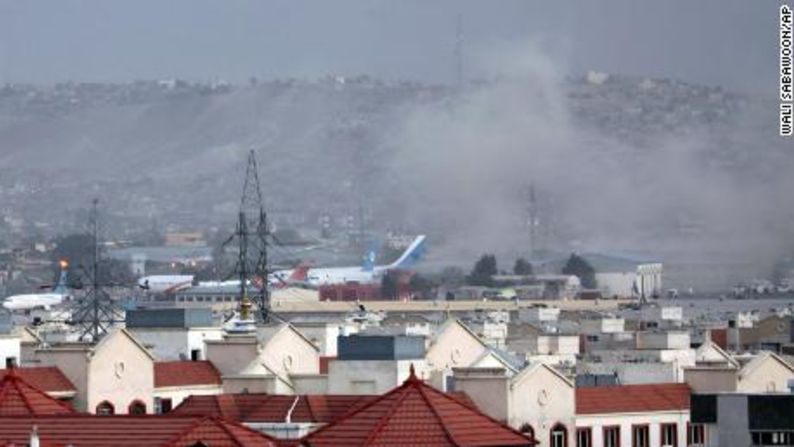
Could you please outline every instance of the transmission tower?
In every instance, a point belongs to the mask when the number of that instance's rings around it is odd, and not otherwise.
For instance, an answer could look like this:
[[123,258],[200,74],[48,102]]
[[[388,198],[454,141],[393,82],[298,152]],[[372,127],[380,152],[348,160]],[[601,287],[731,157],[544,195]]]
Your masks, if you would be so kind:
[[88,268],[80,266],[84,276],[88,280],[84,282],[84,295],[76,300],[72,312],[71,322],[79,328],[78,340],[98,342],[118,320],[118,308],[105,289],[108,284],[104,284],[102,278],[102,256],[99,238],[100,228],[98,208],[99,199],[93,199],[92,208],[89,219],[89,229],[92,239],[92,255],[91,264]]
[[528,190],[527,214],[528,216],[528,230],[530,254],[531,257],[538,249],[538,235],[537,231],[540,223],[538,220],[538,210],[534,183],[531,183]]
[[270,299],[268,287],[268,237],[270,233],[262,197],[255,154],[254,150],[250,150],[248,157],[246,171],[235,233],[226,243],[236,238],[238,246],[238,252],[237,263],[234,271],[239,280],[240,313],[242,319],[246,319],[250,316],[251,300],[249,293],[250,285],[254,286],[256,290],[255,298],[258,310],[258,319],[262,322],[268,322],[271,316],[270,309]]
[[458,88],[462,86],[464,81],[463,52],[464,39],[462,15],[458,13],[456,24],[456,34],[454,55],[455,67],[455,74]]

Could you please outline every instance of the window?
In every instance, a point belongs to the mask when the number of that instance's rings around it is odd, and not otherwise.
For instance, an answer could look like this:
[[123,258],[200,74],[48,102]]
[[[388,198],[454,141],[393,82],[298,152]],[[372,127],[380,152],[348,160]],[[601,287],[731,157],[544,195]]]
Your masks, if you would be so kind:
[[632,447],[650,447],[649,440],[649,425],[632,425]]
[[670,424],[661,424],[660,428],[661,434],[661,443],[662,447],[670,446],[673,447],[677,447],[677,426],[674,422]]
[[782,445],[787,446],[794,445],[794,432],[751,432],[752,446],[769,446]]
[[603,445],[605,447],[620,447],[620,426],[605,426],[603,429],[603,436],[604,440]]
[[201,360],[201,350],[199,349],[192,349],[190,353],[191,355],[191,359],[192,361],[196,361]]
[[567,447],[567,430],[565,426],[557,422],[552,428],[550,434],[550,441],[551,439],[550,447]]
[[593,447],[592,440],[592,430],[589,426],[585,428],[577,428],[576,433],[576,447]]
[[519,431],[524,434],[526,435],[530,435],[530,436],[533,440],[535,437],[535,433],[534,429],[529,423],[525,423],[520,427]]
[[5,368],[8,369],[13,368],[17,366],[17,361],[16,357],[7,357],[5,360]]
[[691,424],[688,428],[688,445],[693,446],[703,446],[706,444],[705,433],[705,426],[702,424]]
[[170,412],[172,409],[172,399],[168,398],[154,398],[154,409],[156,414],[164,414]]
[[134,400],[128,407],[128,413],[131,415],[146,415],[146,404],[139,400]]
[[98,415],[113,415],[115,412],[114,406],[108,401],[104,401],[96,406],[95,413]]

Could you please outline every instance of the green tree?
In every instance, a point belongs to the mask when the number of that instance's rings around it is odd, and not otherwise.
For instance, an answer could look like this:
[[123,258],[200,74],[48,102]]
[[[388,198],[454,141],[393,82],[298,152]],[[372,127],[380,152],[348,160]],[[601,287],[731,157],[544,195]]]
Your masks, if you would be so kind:
[[399,295],[399,279],[397,274],[391,271],[387,271],[381,278],[381,293],[384,298],[392,300],[396,300]]
[[574,275],[578,277],[583,288],[590,289],[595,289],[597,286],[595,275],[595,271],[591,265],[583,258],[573,253],[572,253],[562,270],[562,273],[568,275]]
[[494,283],[493,276],[498,273],[497,262],[495,255],[484,254],[476,262],[472,271],[468,277],[468,283],[471,285],[478,286],[493,287]]
[[526,259],[522,258],[518,258],[515,263],[513,269],[513,273],[516,275],[533,275],[533,268],[531,264]]

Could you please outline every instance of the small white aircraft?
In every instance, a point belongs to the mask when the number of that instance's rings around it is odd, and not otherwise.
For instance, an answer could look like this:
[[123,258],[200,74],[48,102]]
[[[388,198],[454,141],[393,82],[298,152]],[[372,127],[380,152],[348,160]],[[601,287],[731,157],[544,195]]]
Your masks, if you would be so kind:
[[51,293],[23,294],[10,296],[3,301],[2,306],[6,309],[12,311],[29,311],[35,309],[40,309],[49,310],[54,306],[56,306],[71,298],[68,288],[66,284],[67,280],[68,262],[64,260],[59,261],[60,275],[58,283],[56,284]]

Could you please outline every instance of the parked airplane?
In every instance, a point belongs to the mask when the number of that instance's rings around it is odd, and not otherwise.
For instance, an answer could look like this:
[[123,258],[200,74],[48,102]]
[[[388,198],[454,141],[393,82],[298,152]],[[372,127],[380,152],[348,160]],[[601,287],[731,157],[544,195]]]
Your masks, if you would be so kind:
[[[314,286],[341,284],[352,282],[367,283],[375,282],[386,272],[393,269],[404,269],[410,267],[419,261],[425,250],[426,235],[419,235],[415,239],[396,261],[387,265],[375,265],[375,251],[371,250],[365,255],[363,265],[358,267],[309,268],[306,274],[305,283]],[[274,271],[275,276],[287,277],[293,275],[293,270]]]
[[58,305],[71,298],[68,288],[66,284],[67,280],[68,262],[64,260],[59,261],[60,273],[58,282],[53,289],[51,293],[23,294],[11,296],[7,297],[2,304],[3,307],[12,311],[28,311],[41,308],[47,310],[54,306]]
[[194,277],[193,275],[153,275],[143,277],[138,280],[138,286],[142,289],[146,290],[152,293],[164,293],[173,291],[188,287],[192,284]]

